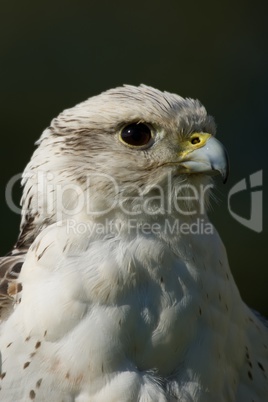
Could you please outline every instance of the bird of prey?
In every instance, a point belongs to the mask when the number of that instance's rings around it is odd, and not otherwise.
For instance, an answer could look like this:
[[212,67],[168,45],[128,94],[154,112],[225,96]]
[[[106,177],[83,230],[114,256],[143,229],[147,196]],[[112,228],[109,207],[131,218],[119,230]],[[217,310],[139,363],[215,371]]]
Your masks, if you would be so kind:
[[225,182],[228,174],[228,158],[224,147],[215,137],[215,122],[199,101],[165,92],[143,85],[137,87],[128,85],[107,91],[61,113],[43,133],[23,176],[22,216],[20,236],[12,252],[1,259],[0,400],[6,402],[262,402],[268,401],[268,327],[243,303],[229,268],[226,252],[218,233],[208,219],[207,211],[214,175],[220,174]]

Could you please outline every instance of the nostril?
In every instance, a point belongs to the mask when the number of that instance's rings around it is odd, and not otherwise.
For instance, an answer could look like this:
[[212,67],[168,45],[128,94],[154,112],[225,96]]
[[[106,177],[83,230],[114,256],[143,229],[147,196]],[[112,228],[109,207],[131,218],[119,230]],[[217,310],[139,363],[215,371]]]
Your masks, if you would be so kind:
[[197,135],[195,138],[194,136],[191,140],[191,144],[195,145],[196,144],[200,143],[201,141],[199,137]]

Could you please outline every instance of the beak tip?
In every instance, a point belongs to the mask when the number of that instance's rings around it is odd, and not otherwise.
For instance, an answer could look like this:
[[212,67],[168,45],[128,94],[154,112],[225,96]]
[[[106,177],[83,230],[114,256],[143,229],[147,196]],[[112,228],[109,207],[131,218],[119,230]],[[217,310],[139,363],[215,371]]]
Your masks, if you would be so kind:
[[230,170],[230,166],[229,157],[227,152],[225,148],[224,147],[224,151],[226,160],[226,165],[224,171],[222,172],[222,176],[223,184],[226,184],[227,181],[229,176]]
[[229,176],[229,165],[228,163],[224,169],[216,169],[221,176],[223,184],[226,184],[227,181]]
[[223,184],[227,184],[226,183],[228,179],[228,176],[223,176],[222,179]]
[[223,184],[227,184],[226,183],[228,179],[230,170],[230,166],[228,154],[224,146],[222,144],[222,153],[220,159],[220,163],[211,163],[212,169],[218,171],[220,174],[221,175]]

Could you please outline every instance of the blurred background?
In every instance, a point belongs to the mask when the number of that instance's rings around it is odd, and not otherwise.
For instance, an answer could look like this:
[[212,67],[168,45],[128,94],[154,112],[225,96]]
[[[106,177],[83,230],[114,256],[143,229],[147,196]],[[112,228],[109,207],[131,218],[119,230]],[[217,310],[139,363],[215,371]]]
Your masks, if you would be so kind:
[[[265,2],[244,0],[215,2],[204,0],[200,2],[171,0],[101,1],[64,1],[2,0],[0,16],[1,143],[0,152],[0,205],[1,211],[0,256],[9,251],[17,238],[20,218],[6,206],[5,187],[12,176],[22,172],[34,149],[34,143],[53,118],[64,109],[106,89],[127,83],[136,85],[143,83],[184,96],[198,98],[215,118],[218,126],[218,137],[228,149],[231,163],[231,174],[228,182],[224,187],[218,180],[216,194],[218,201],[214,202],[210,214],[227,248],[232,271],[242,295],[246,303],[268,316],[268,269],[266,259],[266,232],[267,210],[264,203],[264,230],[259,234],[243,226],[232,217],[227,208],[227,193],[239,181],[253,173],[262,170],[265,178],[267,169],[267,96],[268,92],[267,67],[267,15],[264,9]],[[231,204],[233,210],[239,215],[250,219],[250,191],[243,191],[232,197]],[[13,192],[14,202],[19,203],[21,189],[18,184]]]

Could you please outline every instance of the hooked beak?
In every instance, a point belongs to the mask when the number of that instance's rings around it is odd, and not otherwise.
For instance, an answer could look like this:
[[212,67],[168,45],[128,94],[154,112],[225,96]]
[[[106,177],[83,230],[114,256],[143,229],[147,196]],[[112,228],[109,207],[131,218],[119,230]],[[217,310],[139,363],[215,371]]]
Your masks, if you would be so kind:
[[180,166],[186,174],[196,173],[215,174],[220,173],[222,177],[223,183],[226,183],[229,173],[229,160],[227,152],[224,146],[214,137],[206,133],[193,133],[189,140],[182,144],[182,151],[180,154]]

